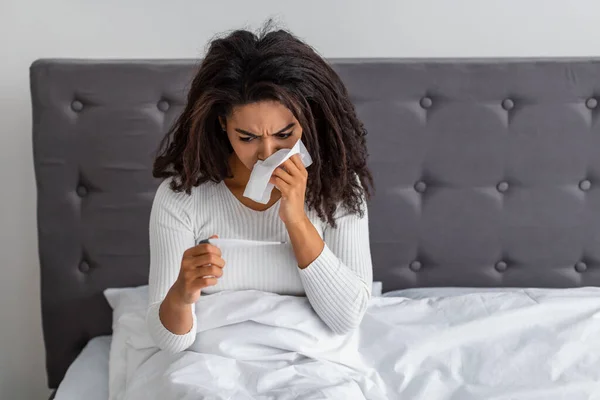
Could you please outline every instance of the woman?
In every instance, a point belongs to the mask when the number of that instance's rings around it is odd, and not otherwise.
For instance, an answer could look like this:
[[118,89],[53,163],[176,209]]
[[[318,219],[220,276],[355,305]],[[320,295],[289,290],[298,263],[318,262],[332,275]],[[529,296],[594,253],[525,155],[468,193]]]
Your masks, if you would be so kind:
[[[366,132],[339,77],[313,49],[286,31],[266,29],[258,35],[242,30],[213,41],[191,85],[185,109],[163,141],[153,169],[153,176],[164,179],[157,191],[152,208],[150,223],[151,262],[150,266],[148,324],[151,335],[160,348],[172,352],[183,351],[194,342],[196,331],[195,303],[201,295],[223,290],[257,289],[288,295],[306,295],[316,314],[337,334],[347,333],[359,325],[370,297],[372,276],[366,201],[369,197],[372,178],[367,166]],[[291,148],[301,139],[314,162],[307,169],[296,154],[275,170],[271,178],[275,187],[266,205],[242,196],[254,165],[279,150]],[[202,238],[218,237],[286,242],[289,246],[263,247],[259,250],[231,252],[226,256],[213,244],[197,244]]]

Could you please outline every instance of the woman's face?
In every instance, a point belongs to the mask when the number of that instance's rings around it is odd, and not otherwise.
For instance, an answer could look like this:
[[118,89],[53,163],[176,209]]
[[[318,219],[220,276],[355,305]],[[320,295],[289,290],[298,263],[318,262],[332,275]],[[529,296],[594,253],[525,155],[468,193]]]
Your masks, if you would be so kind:
[[232,113],[225,120],[221,119],[221,124],[227,135],[236,155],[245,167],[250,171],[258,160],[264,160],[280,149],[291,148],[302,137],[302,129],[299,123],[290,110],[278,101],[262,101],[245,105],[234,107]]

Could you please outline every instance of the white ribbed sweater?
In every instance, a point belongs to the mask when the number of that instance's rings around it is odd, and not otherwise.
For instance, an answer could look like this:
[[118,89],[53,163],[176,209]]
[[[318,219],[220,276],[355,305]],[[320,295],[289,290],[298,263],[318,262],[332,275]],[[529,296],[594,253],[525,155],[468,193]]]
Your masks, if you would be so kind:
[[370,298],[372,281],[372,269],[366,208],[363,219],[357,214],[343,213],[341,206],[335,216],[337,224],[335,229],[320,220],[315,213],[307,210],[307,215],[325,242],[324,250],[305,270],[298,267],[285,226],[279,217],[279,201],[265,211],[255,211],[242,204],[223,183],[208,182],[192,189],[191,195],[172,192],[169,178],[158,187],[151,210],[149,231],[150,247],[149,302],[147,317],[148,329],[157,346],[172,353],[186,350],[195,340],[197,321],[193,304],[193,326],[188,333],[181,335],[174,334],[165,328],[159,317],[160,304],[177,278],[184,251],[214,234],[222,238],[228,238],[286,242],[286,245],[227,250],[222,249],[222,258],[227,262],[217,285],[203,290],[202,295],[224,290],[237,290],[254,289],[286,295],[306,295],[316,314],[336,333],[343,334],[355,328],[361,321]]

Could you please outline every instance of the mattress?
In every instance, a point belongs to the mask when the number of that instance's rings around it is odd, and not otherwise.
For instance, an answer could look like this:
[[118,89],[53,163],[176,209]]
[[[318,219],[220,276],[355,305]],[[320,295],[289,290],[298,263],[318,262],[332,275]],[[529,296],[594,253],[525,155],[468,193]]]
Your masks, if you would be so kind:
[[108,400],[108,377],[109,355],[111,340],[111,336],[100,336],[90,340],[83,350],[69,368],[63,380],[57,390],[54,400]]

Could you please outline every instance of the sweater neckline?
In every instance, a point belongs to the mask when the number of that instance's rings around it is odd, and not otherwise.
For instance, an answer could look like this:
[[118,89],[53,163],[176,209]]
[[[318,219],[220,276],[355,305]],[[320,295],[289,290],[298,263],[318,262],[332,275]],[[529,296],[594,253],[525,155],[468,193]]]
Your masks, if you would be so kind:
[[239,208],[246,210],[247,212],[261,214],[269,213],[273,211],[278,209],[282,198],[279,199],[273,204],[268,208],[264,210],[256,210],[249,207],[242,203],[231,191],[227,186],[224,180],[220,181],[220,185],[225,193],[225,197],[227,197]]

